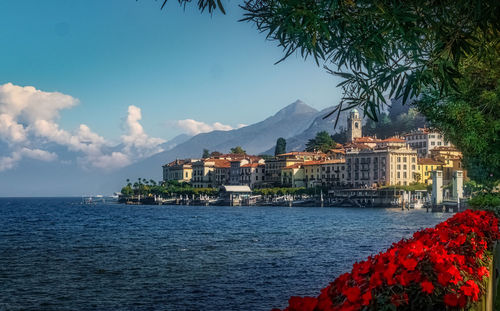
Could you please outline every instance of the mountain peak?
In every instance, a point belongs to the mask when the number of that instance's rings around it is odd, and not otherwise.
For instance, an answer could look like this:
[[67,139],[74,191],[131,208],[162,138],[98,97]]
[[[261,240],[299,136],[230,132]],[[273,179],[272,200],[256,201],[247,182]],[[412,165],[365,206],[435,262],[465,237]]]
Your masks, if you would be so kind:
[[306,104],[298,98],[296,101],[290,104],[282,109],[276,113],[276,116],[295,114],[300,114],[317,113],[318,111],[312,107]]

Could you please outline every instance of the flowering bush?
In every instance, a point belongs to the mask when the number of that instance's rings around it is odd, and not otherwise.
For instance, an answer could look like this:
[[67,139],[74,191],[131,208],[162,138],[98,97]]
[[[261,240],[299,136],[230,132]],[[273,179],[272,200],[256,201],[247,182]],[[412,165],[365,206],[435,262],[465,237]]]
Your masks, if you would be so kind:
[[492,212],[466,210],[439,224],[435,227],[416,232],[412,237],[393,244],[386,252],[371,256],[365,261],[354,264],[351,273],[344,273],[322,290],[318,297],[291,297],[286,311],[383,310],[451,310],[469,307],[485,293],[485,279],[490,275],[487,267],[492,259],[491,252],[494,242],[500,238],[497,219]]

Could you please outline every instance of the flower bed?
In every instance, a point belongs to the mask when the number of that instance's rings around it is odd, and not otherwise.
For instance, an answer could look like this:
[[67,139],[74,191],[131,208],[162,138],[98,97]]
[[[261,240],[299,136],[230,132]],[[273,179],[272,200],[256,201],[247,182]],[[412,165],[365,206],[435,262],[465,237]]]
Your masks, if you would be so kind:
[[466,210],[439,224],[435,227],[416,232],[411,239],[404,239],[394,244],[386,252],[371,256],[365,261],[354,264],[351,273],[344,273],[322,290],[318,297],[291,297],[285,311],[362,310],[455,310],[471,307],[485,292],[485,281],[489,276],[488,267],[492,259],[492,251],[494,244],[500,237],[497,219],[492,212]]

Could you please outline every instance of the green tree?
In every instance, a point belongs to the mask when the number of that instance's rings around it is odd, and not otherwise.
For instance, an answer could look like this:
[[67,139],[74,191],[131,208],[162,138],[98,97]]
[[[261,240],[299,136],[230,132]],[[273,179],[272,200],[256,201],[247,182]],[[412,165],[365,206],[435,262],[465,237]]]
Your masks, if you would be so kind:
[[429,119],[431,125],[441,130],[447,138],[461,150],[464,156],[464,163],[468,171],[468,176],[484,186],[489,191],[500,182],[500,141],[499,137],[500,129],[500,44],[496,44],[496,52],[484,61],[476,56],[472,56],[461,64],[460,73],[463,78],[458,81],[457,90],[447,96],[443,97],[438,89],[427,90],[416,105]]
[[240,146],[236,146],[236,147],[229,149],[231,150],[231,154],[246,154],[246,151]]
[[286,153],[286,140],[283,138],[281,137],[277,139],[275,150],[275,155],[283,154]]
[[202,158],[208,158],[210,157],[210,153],[208,149],[203,149]]
[[318,151],[326,152],[336,146],[335,142],[329,134],[329,133],[325,131],[322,131],[317,133],[315,138],[309,140],[306,145],[306,151]]

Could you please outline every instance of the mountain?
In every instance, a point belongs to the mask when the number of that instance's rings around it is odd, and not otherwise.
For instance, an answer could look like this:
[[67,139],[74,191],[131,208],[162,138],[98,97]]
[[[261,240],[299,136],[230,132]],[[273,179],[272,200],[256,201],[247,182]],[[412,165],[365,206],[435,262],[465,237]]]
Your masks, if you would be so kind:
[[174,137],[174,138],[160,145],[162,149],[166,150],[170,150],[177,146],[178,145],[185,142],[185,141],[189,140],[192,136],[187,134],[181,134]]
[[[350,111],[344,111],[340,113],[339,119],[336,127],[335,128],[336,114],[334,114],[325,119],[324,118],[327,114],[334,110],[333,106],[324,109],[316,113],[308,127],[303,131],[286,139],[286,149],[288,152],[293,151],[301,151],[305,149],[305,146],[309,139],[314,138],[318,132],[326,131],[332,135],[339,132],[343,129],[347,128],[347,119]],[[263,154],[274,154],[274,146],[262,153]]]
[[240,146],[250,154],[258,154],[270,149],[274,149],[276,141],[279,137],[289,138],[297,135],[309,128],[319,112],[301,101],[297,100],[261,122],[230,131],[215,131],[199,134],[176,146],[126,167],[106,178],[100,187],[109,191],[117,191],[122,186],[127,178],[134,180],[141,176],[150,179],[161,180],[162,176],[161,166],[177,158],[197,158],[201,157],[203,149],[207,149],[211,151],[228,152],[235,146]]

